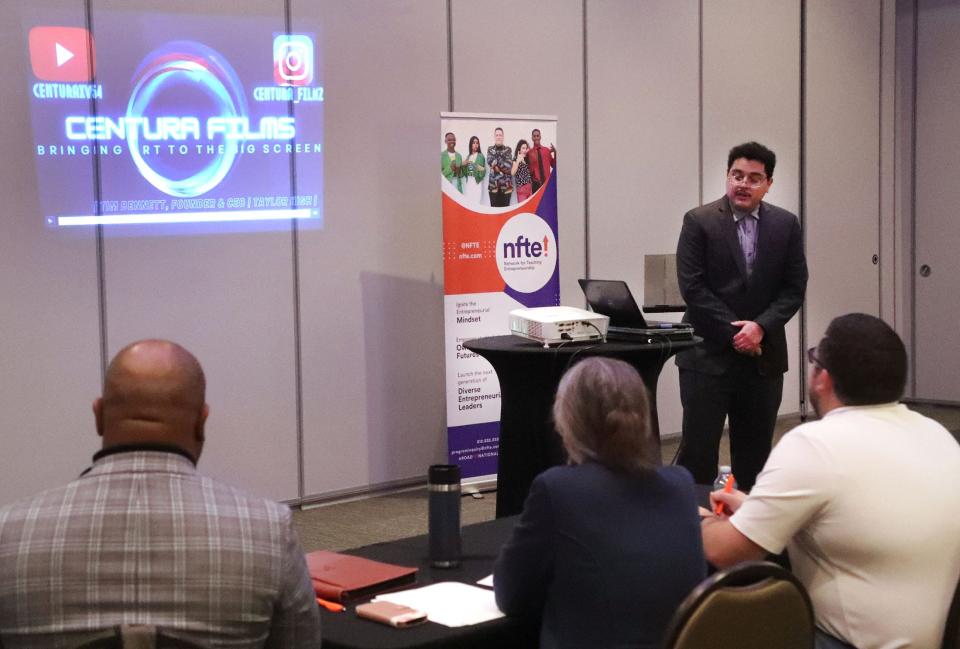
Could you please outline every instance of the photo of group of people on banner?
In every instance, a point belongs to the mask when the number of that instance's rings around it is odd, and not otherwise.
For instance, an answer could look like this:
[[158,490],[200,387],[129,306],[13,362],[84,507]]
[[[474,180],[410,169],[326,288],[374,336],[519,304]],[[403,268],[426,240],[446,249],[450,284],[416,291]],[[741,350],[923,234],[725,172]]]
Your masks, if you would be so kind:
[[556,148],[552,142],[544,146],[541,129],[534,128],[527,139],[521,138],[512,146],[506,144],[504,128],[498,125],[492,133],[493,144],[484,148],[478,135],[470,135],[465,154],[457,150],[457,134],[448,131],[444,135],[444,148],[441,152],[441,173],[470,203],[495,207],[506,207],[512,203],[521,203],[539,190],[546,181],[556,164]]

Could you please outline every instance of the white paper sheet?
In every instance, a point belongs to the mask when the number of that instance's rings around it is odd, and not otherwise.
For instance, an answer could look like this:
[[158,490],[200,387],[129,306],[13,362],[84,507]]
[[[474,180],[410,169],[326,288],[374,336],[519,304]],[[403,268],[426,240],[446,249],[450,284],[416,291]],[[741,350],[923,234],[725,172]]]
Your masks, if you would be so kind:
[[458,582],[439,582],[420,588],[383,594],[375,598],[375,601],[387,601],[408,606],[427,613],[429,620],[449,627],[456,627],[477,624],[505,616],[496,606],[493,591]]

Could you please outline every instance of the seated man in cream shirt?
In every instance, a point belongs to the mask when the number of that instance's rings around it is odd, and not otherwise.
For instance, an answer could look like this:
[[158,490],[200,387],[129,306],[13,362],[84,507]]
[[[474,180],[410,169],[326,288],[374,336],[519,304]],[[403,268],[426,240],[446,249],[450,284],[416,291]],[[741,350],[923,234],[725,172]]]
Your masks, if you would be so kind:
[[807,351],[810,364],[809,395],[820,420],[801,425],[787,434],[773,451],[750,494],[715,492],[710,500],[723,503],[733,515],[707,516],[701,526],[707,559],[719,568],[787,549],[794,572],[810,592],[818,628],[816,649],[829,649],[854,646],[859,649],[939,648],[947,614],[960,570],[960,444],[939,424],[897,403],[904,391],[908,361],[902,341],[888,325],[871,315],[851,314],[833,319],[819,345]]

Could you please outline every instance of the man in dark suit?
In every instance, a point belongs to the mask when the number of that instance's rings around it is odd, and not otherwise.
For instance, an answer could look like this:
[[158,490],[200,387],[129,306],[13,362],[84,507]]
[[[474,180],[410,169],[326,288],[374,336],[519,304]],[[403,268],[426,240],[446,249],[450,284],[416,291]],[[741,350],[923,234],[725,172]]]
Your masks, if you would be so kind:
[[761,201],[772,184],[776,154],[754,141],[733,147],[728,155],[726,196],[685,213],[677,251],[678,283],[687,308],[684,318],[704,340],[702,344],[678,354],[683,422],[683,437],[678,463],[689,469],[698,483],[711,484],[717,472],[718,449],[725,418],[729,417],[732,469],[740,489],[749,491],[769,455],[773,431],[782,396],[783,376],[787,369],[785,325],[802,304],[808,276],[799,221],[793,213]]

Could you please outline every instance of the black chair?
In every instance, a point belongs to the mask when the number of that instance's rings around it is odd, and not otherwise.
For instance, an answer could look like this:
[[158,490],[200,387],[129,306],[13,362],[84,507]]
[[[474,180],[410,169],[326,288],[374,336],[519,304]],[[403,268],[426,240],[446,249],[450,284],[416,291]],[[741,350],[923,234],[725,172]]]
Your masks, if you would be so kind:
[[945,627],[945,632],[941,647],[941,649],[960,649],[960,581],[959,581],[953,597],[951,605],[949,609]]
[[789,572],[772,562],[746,562],[714,574],[703,582],[680,604],[667,630],[664,645],[665,649],[715,649],[719,647],[742,649],[813,649],[815,628],[811,600],[802,584]]
[[109,629],[93,633],[89,639],[79,645],[74,649],[206,649],[200,645],[172,637],[165,632],[152,625],[119,625]]

